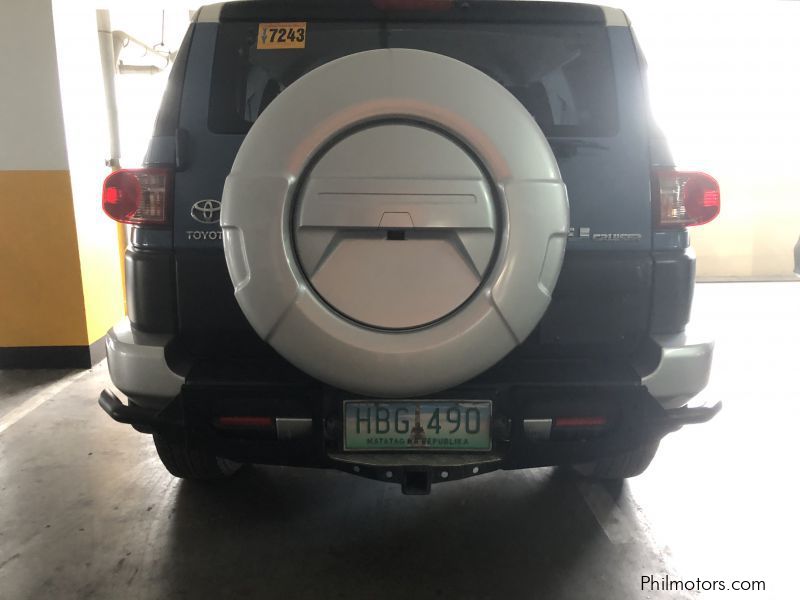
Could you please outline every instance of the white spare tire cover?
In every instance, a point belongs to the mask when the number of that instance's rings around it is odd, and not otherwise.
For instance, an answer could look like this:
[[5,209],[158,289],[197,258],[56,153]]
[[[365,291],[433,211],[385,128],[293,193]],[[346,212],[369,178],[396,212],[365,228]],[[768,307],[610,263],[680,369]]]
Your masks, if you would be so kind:
[[299,79],[276,98],[258,118],[242,144],[224,188],[221,219],[226,259],[239,305],[257,333],[293,364],[320,380],[355,393],[387,397],[422,395],[459,384],[494,364],[527,337],[545,312],[561,266],[568,228],[567,194],[549,145],[527,110],[497,82],[464,63],[433,53],[407,49],[383,49],[356,54],[325,64]]

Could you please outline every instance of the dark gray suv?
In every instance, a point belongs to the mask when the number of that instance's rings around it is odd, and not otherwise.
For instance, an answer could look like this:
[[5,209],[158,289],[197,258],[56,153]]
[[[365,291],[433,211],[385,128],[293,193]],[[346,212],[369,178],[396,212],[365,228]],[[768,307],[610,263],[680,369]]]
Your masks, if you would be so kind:
[[676,171],[664,141],[652,125],[646,97],[643,58],[624,12],[606,7],[550,2],[414,0],[268,0],[214,5],[200,8],[175,61],[143,169],[116,171],[104,183],[103,202],[108,216],[133,226],[126,261],[129,317],[108,332],[107,353],[112,381],[128,402],[106,389],[99,402],[114,419],[151,435],[165,467],[177,477],[208,479],[232,475],[244,463],[316,466],[401,484],[405,493],[427,493],[433,484],[502,469],[568,464],[591,476],[623,479],[646,469],[662,437],[686,424],[708,421],[721,407],[689,404],[707,383],[714,344],[687,334],[695,267],[686,227],[706,223],[719,213],[719,187],[707,174]]

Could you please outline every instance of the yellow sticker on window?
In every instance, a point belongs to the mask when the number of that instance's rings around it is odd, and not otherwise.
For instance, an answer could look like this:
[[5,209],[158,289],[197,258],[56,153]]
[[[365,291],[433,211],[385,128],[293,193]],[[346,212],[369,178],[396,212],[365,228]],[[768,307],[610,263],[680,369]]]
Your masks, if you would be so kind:
[[306,34],[306,22],[282,22],[280,23],[263,23],[259,24],[257,45],[257,49],[300,49],[305,48]]

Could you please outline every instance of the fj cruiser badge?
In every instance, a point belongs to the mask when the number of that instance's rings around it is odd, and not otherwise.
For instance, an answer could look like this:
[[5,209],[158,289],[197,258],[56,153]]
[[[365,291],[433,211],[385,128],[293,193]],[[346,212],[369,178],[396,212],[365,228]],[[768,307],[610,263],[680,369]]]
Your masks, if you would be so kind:
[[220,212],[221,204],[219,201],[211,199],[206,199],[193,203],[191,210],[191,215],[193,219],[201,223],[210,224],[218,223],[220,219]]
[[636,233],[597,233],[592,235],[592,240],[600,242],[613,242],[636,241],[640,241],[643,235]]

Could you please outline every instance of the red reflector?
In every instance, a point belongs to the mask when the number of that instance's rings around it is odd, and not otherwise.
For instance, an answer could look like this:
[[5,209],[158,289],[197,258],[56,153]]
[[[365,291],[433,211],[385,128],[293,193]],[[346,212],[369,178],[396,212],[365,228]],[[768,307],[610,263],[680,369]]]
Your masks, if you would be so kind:
[[720,213],[720,190],[718,182],[712,177],[704,173],[676,171],[672,169],[655,169],[654,174],[654,194],[653,203],[658,227],[682,227],[700,225],[712,221]]
[[141,225],[163,225],[167,223],[167,204],[171,188],[172,172],[166,169],[149,168],[145,169],[124,169],[113,172],[103,182],[102,205],[104,212],[110,217],[118,222]]
[[720,205],[720,196],[719,191],[715,190],[705,190],[703,197],[703,205],[707,207],[712,207]]
[[554,419],[553,427],[596,427],[605,425],[607,421],[606,417],[600,416],[593,416],[591,417],[558,417]]
[[217,425],[224,428],[230,427],[233,428],[239,427],[248,428],[264,428],[272,426],[274,421],[273,417],[251,416],[223,416],[217,418]]

